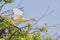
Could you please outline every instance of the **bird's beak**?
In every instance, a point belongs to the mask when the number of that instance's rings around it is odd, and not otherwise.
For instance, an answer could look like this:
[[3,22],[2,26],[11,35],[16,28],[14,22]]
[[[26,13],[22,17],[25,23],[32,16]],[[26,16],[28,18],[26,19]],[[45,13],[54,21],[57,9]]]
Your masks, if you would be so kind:
[[30,18],[30,20],[35,21],[37,21],[33,18]]

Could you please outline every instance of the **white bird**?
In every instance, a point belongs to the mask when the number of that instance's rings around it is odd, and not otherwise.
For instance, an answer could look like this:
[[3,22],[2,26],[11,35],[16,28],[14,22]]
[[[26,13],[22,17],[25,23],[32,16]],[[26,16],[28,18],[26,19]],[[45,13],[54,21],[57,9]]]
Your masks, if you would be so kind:
[[34,21],[36,20],[34,18],[30,18],[29,20],[24,18],[22,14],[24,13],[20,10],[21,9],[15,8],[13,10],[14,15],[13,18],[15,25],[20,25],[18,24],[29,21],[31,20]]

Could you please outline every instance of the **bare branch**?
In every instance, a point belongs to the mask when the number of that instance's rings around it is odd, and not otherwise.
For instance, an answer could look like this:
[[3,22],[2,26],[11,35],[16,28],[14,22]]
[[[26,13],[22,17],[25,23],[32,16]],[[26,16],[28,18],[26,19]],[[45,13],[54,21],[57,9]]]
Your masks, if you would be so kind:
[[17,7],[21,5],[20,4],[24,1],[22,0],[21,0],[19,4],[18,3]]
[[52,35],[53,36],[57,35],[57,34],[57,32]]
[[[33,26],[37,24],[42,18],[46,16],[47,12],[48,12],[49,6],[48,7],[44,14],[33,24]],[[52,10],[47,16],[54,12],[54,10]]]
[[[12,12],[14,10],[8,10],[1,13],[2,16],[3,14],[11,11]],[[17,8],[21,10],[24,8],[24,7],[20,8]],[[13,15],[11,14],[10,14],[8,15]]]
[[[2,11],[1,15],[7,12],[9,12],[13,10],[8,10],[3,12]],[[21,4],[23,0],[19,1],[21,2],[15,7],[17,7]],[[23,8],[18,8],[21,10],[25,7],[21,7]],[[2,6],[3,7],[5,4],[2,5]],[[12,15],[11,13],[10,15]]]
[[[10,23],[9,22],[10,25],[18,29],[19,30],[20,30],[22,29],[18,27]],[[0,15],[0,17],[3,21],[5,19]]]
[[49,5],[47,9],[45,12],[36,22],[37,23],[32,24],[34,25],[37,24],[40,20],[41,19],[45,16],[48,11],[49,7]]
[[60,40],[60,36],[58,36],[56,40]]
[[60,25],[60,24],[56,24],[55,25],[51,25],[47,27],[52,27],[60,29],[59,27],[56,27],[59,25]]

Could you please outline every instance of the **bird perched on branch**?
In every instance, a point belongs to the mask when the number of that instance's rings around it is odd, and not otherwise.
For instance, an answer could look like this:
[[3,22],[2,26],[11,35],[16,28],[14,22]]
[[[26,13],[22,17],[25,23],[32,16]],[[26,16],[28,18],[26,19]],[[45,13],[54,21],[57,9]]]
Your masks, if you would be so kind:
[[15,24],[18,25],[21,23],[29,21],[33,20],[31,21],[37,21],[33,18],[28,19],[24,18],[23,13],[20,9],[16,8],[14,8],[13,11],[14,14],[13,19]]

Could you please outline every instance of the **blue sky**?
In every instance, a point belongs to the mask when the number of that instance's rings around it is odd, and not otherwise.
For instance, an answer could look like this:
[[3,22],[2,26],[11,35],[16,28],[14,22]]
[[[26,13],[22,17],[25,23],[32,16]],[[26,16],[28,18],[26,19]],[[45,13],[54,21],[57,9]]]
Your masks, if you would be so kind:
[[[16,7],[23,7],[24,5],[24,12],[23,10],[24,14],[24,17],[28,18],[32,18],[32,17],[36,19],[37,20],[43,15],[48,7],[49,5],[49,10],[47,12],[46,17],[42,18],[37,24],[38,25],[43,25],[40,23],[45,22],[47,22],[48,25],[60,24],[60,0],[23,0],[23,2],[18,6],[17,6],[21,0],[18,0],[14,1],[14,3],[8,4],[6,4],[3,8],[1,12],[8,10],[10,10]],[[59,29],[55,28],[50,28],[49,26],[49,32],[47,33],[52,34],[54,34],[52,33],[58,32],[59,35],[59,32],[60,34]],[[50,15],[48,17],[48,14],[53,10],[55,11]],[[57,27],[59,27],[58,25]]]
[[[41,25],[41,22],[47,22],[48,25],[59,24],[60,24],[60,10],[59,12],[60,8],[60,0],[24,0],[24,4],[23,2],[24,6],[24,16],[28,18],[33,17],[35,17],[37,21],[42,15],[43,15],[48,7],[49,5],[49,11],[48,9],[46,17],[42,18],[37,24],[37,25]],[[59,29],[55,28],[50,28],[49,26],[49,34],[54,34],[52,33],[58,32],[59,35],[59,32],[60,34]],[[55,11],[50,15],[48,17],[48,14],[53,10]],[[59,27],[58,25],[57,27]]]

